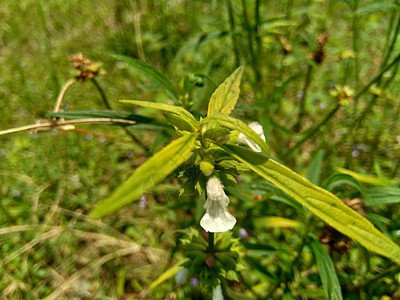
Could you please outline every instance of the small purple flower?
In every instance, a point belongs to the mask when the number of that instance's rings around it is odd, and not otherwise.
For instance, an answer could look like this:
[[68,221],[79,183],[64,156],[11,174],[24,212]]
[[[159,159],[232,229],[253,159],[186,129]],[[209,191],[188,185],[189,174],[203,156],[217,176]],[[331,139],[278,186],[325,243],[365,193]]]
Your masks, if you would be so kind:
[[237,177],[236,179],[237,183],[242,183],[243,181],[244,180],[240,177]]
[[323,110],[326,108],[326,104],[323,102],[321,102],[320,105],[320,109]]
[[400,230],[398,230],[397,229],[396,234],[400,236]]
[[54,136],[58,134],[58,130],[54,128],[54,129],[51,130],[51,134]]
[[103,136],[100,136],[98,139],[98,140],[100,143],[104,143],[106,140],[107,139]]
[[359,155],[359,151],[357,150],[353,150],[352,152],[352,156],[353,158],[357,158]]
[[308,64],[306,62],[302,62],[301,64],[301,68],[305,69],[306,68]]
[[145,209],[147,205],[147,198],[144,194],[139,200],[139,205],[138,205],[140,209]]
[[199,279],[195,277],[191,278],[191,285],[194,286],[198,286],[199,284]]
[[331,89],[335,88],[335,83],[332,81],[331,80],[328,84],[330,89]]
[[244,239],[248,239],[249,237],[249,236],[247,232],[244,228],[240,228],[239,231],[239,236]]
[[132,151],[128,151],[126,155],[127,158],[132,158],[133,156],[133,152]]
[[90,133],[89,132],[86,136],[86,140],[90,141],[91,140],[93,139],[93,135]]
[[296,95],[296,97],[300,99],[303,98],[304,94],[304,92],[302,91],[298,91]]
[[13,197],[15,197],[16,198],[21,196],[21,192],[18,190],[14,190],[13,193]]
[[353,150],[358,150],[358,146],[357,145],[353,145]]

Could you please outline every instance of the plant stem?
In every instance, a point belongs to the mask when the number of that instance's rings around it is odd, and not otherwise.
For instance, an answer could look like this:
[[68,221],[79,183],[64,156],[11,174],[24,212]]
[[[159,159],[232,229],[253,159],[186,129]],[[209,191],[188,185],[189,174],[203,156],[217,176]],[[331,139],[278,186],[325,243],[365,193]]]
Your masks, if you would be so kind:
[[240,54],[239,50],[238,43],[235,36],[235,31],[236,27],[233,12],[232,5],[230,0],[227,0],[227,4],[228,12],[229,17],[230,29],[232,33],[231,35],[234,53],[235,53],[235,61],[236,67],[239,67],[240,65]]
[[284,158],[285,157],[292,153],[295,149],[299,148],[302,144],[312,137],[315,133],[317,133],[320,128],[328,123],[331,118],[335,115],[338,110],[339,110],[340,106],[338,103],[335,108],[316,126],[312,129],[308,131],[304,137],[291,148],[284,154]]
[[99,84],[95,78],[94,78],[91,80],[94,85],[100,94],[103,102],[107,109],[111,110],[112,109],[109,103],[104,91]]
[[[102,89],[100,85],[94,77],[92,80],[91,80],[94,85],[100,94],[101,97],[103,102],[107,109],[112,110],[112,108],[103,89]],[[129,131],[129,129],[124,127],[123,129],[126,133],[126,134],[130,136],[133,141],[147,152],[148,152],[149,148],[145,145],[133,134]]]
[[53,111],[56,112],[58,112],[59,111],[63,100],[65,96],[66,92],[76,81],[76,79],[70,79],[64,84],[61,90],[58,95],[55,106]]
[[300,100],[300,106],[299,111],[298,118],[297,122],[295,126],[295,129],[298,133],[301,129],[301,124],[306,113],[305,110],[307,93],[311,82],[312,72],[313,68],[311,64],[309,64],[307,70],[304,83],[303,90],[303,94]]
[[100,123],[109,122],[129,124],[132,125],[136,123],[135,121],[127,120],[123,119],[105,118],[89,118],[85,119],[80,119],[63,121],[59,121],[53,122],[45,121],[42,123],[28,125],[24,126],[0,131],[0,135],[4,135],[18,132],[30,130],[47,131],[53,128],[60,127],[68,125],[96,123]]
[[388,51],[382,63],[381,68],[385,67],[385,66],[390,58],[397,40],[400,29],[400,14],[399,14],[393,36],[392,40],[388,49]]
[[365,287],[383,277],[390,274],[399,272],[400,270],[400,266],[395,265],[371,278],[362,282],[356,286],[352,287],[351,287],[347,290],[352,291],[359,290]]
[[[348,136],[352,134],[354,130],[358,127],[372,109],[375,104],[378,98],[375,94],[372,99],[367,106],[353,121],[348,127],[349,129],[346,134],[344,134],[340,140],[328,150],[326,156],[329,156],[332,152],[335,149],[346,140]],[[398,54],[393,60],[390,64],[385,67],[360,91],[354,96],[354,100],[360,98],[363,94],[367,92],[372,85],[380,81],[384,73],[391,69],[392,67],[397,65],[400,61],[400,54]]]
[[208,240],[209,248],[209,252],[212,253],[214,252],[214,233],[212,232],[208,232]]

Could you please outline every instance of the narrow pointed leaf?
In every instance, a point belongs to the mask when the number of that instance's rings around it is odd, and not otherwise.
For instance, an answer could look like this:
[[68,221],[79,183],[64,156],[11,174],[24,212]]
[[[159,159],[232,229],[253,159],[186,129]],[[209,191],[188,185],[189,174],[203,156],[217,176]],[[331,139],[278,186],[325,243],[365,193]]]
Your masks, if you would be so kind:
[[99,203],[90,214],[90,217],[97,218],[107,215],[130,203],[140,198],[143,194],[170,174],[179,166],[189,158],[192,152],[196,139],[196,134],[192,133],[183,136],[173,142],[152,157],[144,163],[133,173],[129,179],[125,182],[109,197]]
[[386,257],[400,264],[400,247],[379,231],[365,218],[346,205],[334,195],[323,189],[316,186],[306,179],[286,167],[271,159],[257,165],[252,164],[244,156],[240,146],[227,144],[221,146],[235,158],[245,164],[256,173],[269,181],[293,198],[335,229],[352,238],[368,249]]
[[243,67],[239,67],[215,90],[209,102],[207,117],[215,114],[220,114],[228,116],[234,108],[236,104],[239,97],[240,89],[240,84],[241,78],[243,71]]
[[[261,147],[264,152],[269,155],[270,154],[270,150],[267,144],[245,123],[237,119],[222,115],[213,115],[204,119],[200,122],[203,124],[209,123],[214,124],[218,124],[222,126],[226,127],[232,130],[238,130],[252,140]],[[251,152],[254,153],[256,152]]]
[[185,259],[185,261],[175,264],[175,265],[168,269],[163,273],[154,281],[150,284],[149,289],[150,290],[151,290],[160,285],[160,284],[176,275],[176,274],[185,267],[181,266],[187,261]]
[[321,150],[319,151],[318,151],[313,159],[307,169],[306,177],[313,183],[317,185],[319,185],[321,172],[323,159],[323,151]]
[[325,250],[319,241],[313,238],[312,239],[311,244],[311,248],[317,263],[323,287],[325,291],[328,300],[339,300],[343,299],[340,284],[331,258]]
[[139,60],[129,57],[123,55],[119,55],[110,53],[107,53],[107,55],[113,58],[127,63],[131,67],[140,72],[152,81],[158,84],[166,91],[168,95],[172,97],[175,102],[177,102],[179,97],[177,91],[169,80],[160,72],[152,66]]
[[182,123],[176,124],[180,129],[185,130],[195,131],[198,126],[198,122],[197,121],[190,112],[181,107],[162,103],[157,103],[145,101],[131,100],[120,100],[121,103],[127,103],[139,106],[144,107],[152,108],[168,112],[174,115],[175,119],[179,120]]

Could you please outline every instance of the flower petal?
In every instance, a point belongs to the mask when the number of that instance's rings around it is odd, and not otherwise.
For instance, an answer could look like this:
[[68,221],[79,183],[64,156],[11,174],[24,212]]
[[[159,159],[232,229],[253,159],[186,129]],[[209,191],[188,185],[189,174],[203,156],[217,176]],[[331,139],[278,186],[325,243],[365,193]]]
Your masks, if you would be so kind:
[[210,232],[225,232],[232,229],[236,222],[236,219],[227,211],[226,207],[229,202],[228,198],[225,194],[225,197],[219,201],[212,200],[208,199],[205,206],[207,205],[208,207],[206,214],[201,218],[200,224],[205,231]]

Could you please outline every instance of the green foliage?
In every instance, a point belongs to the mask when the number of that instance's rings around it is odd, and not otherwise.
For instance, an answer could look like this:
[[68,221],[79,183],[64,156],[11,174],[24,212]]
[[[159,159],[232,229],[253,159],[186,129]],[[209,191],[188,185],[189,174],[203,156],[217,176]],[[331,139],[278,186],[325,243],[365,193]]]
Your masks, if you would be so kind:
[[318,267],[321,279],[328,300],[338,300],[343,299],[339,281],[336,273],[334,267],[334,265],[330,257],[326,252],[320,242],[313,237],[310,245],[316,260]]
[[[396,298],[400,284],[398,260],[399,228],[399,99],[399,4],[392,1],[183,1],[80,1],[77,9],[77,1],[23,1],[3,1],[0,5],[0,46],[2,50],[0,76],[0,165],[0,289],[3,298],[17,299],[109,298],[144,299],[211,299],[213,286],[220,285],[225,299],[276,299],[319,298],[371,299]],[[216,234],[212,244],[198,226],[206,199],[206,186],[209,175],[219,177],[230,202],[228,209],[238,222],[229,234]],[[99,63],[91,64],[84,60],[70,69],[69,57],[79,51]],[[192,270],[184,284],[173,279],[183,264]],[[262,152],[234,145],[240,133]],[[245,124],[261,122],[267,144]],[[25,125],[31,134],[4,135],[7,129]],[[104,218],[94,220],[86,216],[94,209]],[[62,96],[61,110],[53,110],[58,94]],[[61,92],[70,77],[73,83],[63,96]],[[117,99],[143,99],[129,103],[119,103]],[[353,236],[353,241],[335,229]],[[339,199],[355,211],[346,208]]]

